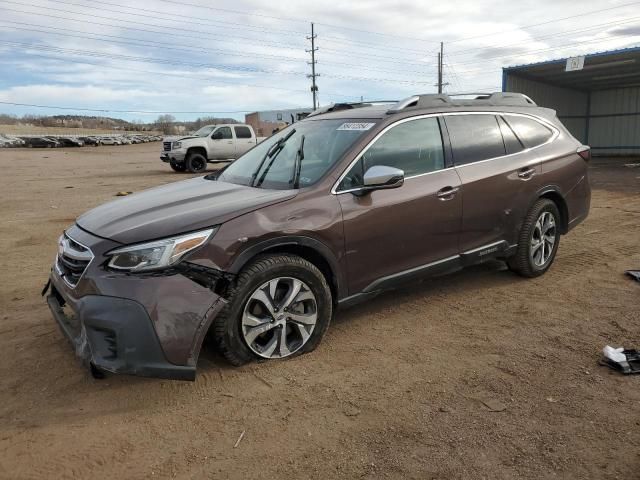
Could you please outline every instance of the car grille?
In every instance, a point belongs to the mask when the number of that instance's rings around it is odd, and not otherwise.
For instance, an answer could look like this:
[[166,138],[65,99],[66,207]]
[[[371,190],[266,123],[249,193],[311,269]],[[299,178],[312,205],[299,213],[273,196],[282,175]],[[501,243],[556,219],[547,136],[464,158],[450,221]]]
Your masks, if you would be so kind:
[[163,147],[164,151],[171,151],[171,146],[172,146],[171,142],[163,142]]
[[56,260],[56,267],[59,275],[70,287],[75,287],[79,281],[93,257],[92,251],[72,239],[65,233],[60,237],[58,247],[58,254]]

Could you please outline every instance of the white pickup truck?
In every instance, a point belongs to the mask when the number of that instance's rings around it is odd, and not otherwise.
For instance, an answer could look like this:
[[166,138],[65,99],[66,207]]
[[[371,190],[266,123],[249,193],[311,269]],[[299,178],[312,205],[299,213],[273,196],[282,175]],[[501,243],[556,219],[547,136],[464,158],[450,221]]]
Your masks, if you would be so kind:
[[188,171],[192,173],[198,173],[206,170],[207,162],[224,161],[233,161],[264,139],[263,137],[257,138],[251,125],[239,124],[220,124],[204,126],[192,135],[183,137],[170,137],[163,139],[163,148],[160,158],[163,162],[169,163],[172,169],[177,172]]

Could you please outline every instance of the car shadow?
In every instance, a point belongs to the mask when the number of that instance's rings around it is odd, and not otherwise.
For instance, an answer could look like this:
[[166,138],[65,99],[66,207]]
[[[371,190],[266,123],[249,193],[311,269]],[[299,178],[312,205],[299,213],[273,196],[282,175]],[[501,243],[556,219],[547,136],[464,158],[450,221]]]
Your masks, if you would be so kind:
[[[427,299],[436,293],[440,295],[450,291],[464,290],[472,294],[493,287],[510,284],[524,279],[509,271],[504,261],[491,260],[484,263],[464,268],[455,272],[440,276],[426,278],[407,283],[395,289],[383,292],[376,296],[367,298],[367,300],[349,307],[337,309],[332,320],[332,325],[341,325],[346,327],[355,322],[366,321],[371,315],[397,306],[404,303],[409,304],[418,300]],[[208,336],[203,346],[198,363],[198,370],[199,374],[216,370],[227,370],[232,371],[237,368],[230,365],[219,352],[213,340]]]

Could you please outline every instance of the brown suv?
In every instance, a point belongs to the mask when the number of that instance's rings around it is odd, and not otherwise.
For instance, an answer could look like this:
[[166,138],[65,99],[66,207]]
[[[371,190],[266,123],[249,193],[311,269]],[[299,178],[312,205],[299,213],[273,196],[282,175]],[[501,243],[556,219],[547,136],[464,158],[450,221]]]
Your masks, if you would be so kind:
[[497,93],[470,100],[455,100],[443,95],[414,96],[392,106],[376,104],[342,104],[321,110],[265,140],[225,169],[214,174],[155,188],[108,203],[83,215],[60,237],[58,253],[50,278],[48,301],[54,316],[80,356],[98,373],[102,371],[193,380],[204,336],[210,333],[227,359],[236,366],[257,358],[282,358],[311,351],[319,344],[337,307],[351,304],[419,277],[450,271],[489,259],[504,259],[512,270],[527,277],[540,276],[552,265],[561,237],[589,214],[590,190],[587,174],[588,148],[573,138],[551,110],[538,107],[523,94]]

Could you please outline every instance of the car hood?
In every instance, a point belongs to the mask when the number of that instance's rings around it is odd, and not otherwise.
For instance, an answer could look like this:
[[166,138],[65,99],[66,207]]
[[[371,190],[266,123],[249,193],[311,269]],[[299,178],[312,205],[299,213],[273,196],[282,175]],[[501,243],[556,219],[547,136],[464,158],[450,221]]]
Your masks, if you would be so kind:
[[76,222],[79,227],[95,235],[125,244],[140,242],[179,234],[216,225],[261,207],[280,202],[296,196],[297,190],[271,190],[255,188],[211,180],[201,177],[150,189],[106,203],[80,216]]
[[178,136],[166,137],[162,140],[165,142],[169,142],[182,141],[190,139],[205,138],[192,135],[187,135],[189,136]]

